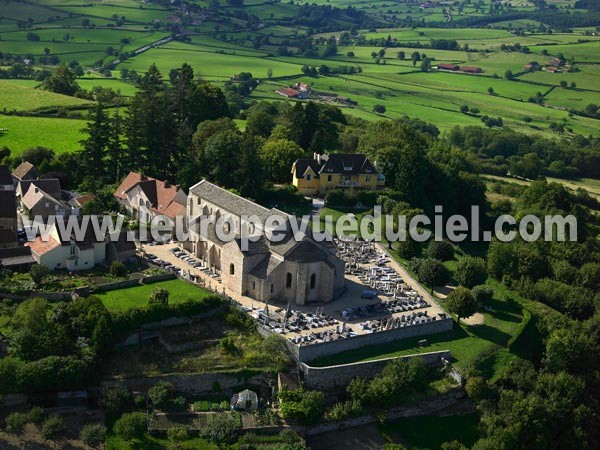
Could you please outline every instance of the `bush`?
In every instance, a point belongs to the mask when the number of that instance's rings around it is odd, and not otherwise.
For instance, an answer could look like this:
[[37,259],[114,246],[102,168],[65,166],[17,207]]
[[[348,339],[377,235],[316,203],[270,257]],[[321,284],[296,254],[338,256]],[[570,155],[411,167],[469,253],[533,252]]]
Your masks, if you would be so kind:
[[203,438],[220,445],[232,443],[235,439],[236,435],[236,422],[232,417],[226,414],[215,414],[212,418],[202,430],[201,434]]
[[111,264],[110,269],[109,271],[111,276],[116,277],[124,277],[127,273],[127,269],[125,265],[122,262],[118,261],[113,261]]
[[481,258],[467,256],[460,259],[455,272],[454,277],[459,284],[470,289],[477,285],[485,283],[487,276],[487,269],[485,260]]
[[6,417],[5,422],[6,431],[14,434],[20,432],[23,428],[29,421],[27,415],[19,412],[15,412],[10,414]]
[[148,397],[152,403],[155,408],[164,409],[169,406],[171,399],[173,396],[175,389],[173,384],[169,382],[165,382],[161,381],[148,390]]
[[167,430],[167,437],[170,442],[181,442],[187,440],[189,437],[188,431],[185,428],[181,427],[175,427]]
[[454,247],[449,242],[445,241],[434,241],[436,240],[430,242],[427,249],[427,253],[429,257],[437,260],[444,261],[452,259],[454,255]]
[[32,280],[33,281],[38,285],[42,283],[44,278],[48,275],[49,271],[47,267],[41,265],[35,264],[31,267],[29,274]]
[[471,292],[473,296],[478,303],[483,303],[487,302],[493,298],[494,292],[493,288],[489,286],[485,285],[479,285],[472,288]]
[[139,410],[142,410],[146,409],[146,398],[145,396],[140,394],[141,395],[136,395],[134,400],[135,408]]
[[131,409],[131,394],[124,387],[115,387],[113,388],[106,388],[103,392],[102,396],[99,401],[99,406],[104,410],[107,415],[112,415],[117,416]]
[[41,424],[43,422],[45,415],[44,411],[41,407],[35,406],[30,409],[30,410],[27,415],[28,421],[37,425]]
[[114,429],[115,433],[120,437],[126,440],[130,440],[142,437],[146,432],[147,428],[146,417],[144,413],[133,412],[135,413],[128,413],[124,414],[115,422]]
[[486,397],[489,392],[489,388],[486,380],[483,377],[475,376],[467,379],[465,386],[465,390],[468,396],[472,399],[476,401],[480,400]]
[[150,306],[167,306],[169,298],[169,293],[166,289],[162,288],[155,288],[151,293],[148,302]]
[[87,424],[82,428],[79,436],[82,442],[87,446],[94,448],[100,447],[105,440],[107,431],[105,426],[99,423],[95,423],[91,424]]
[[55,437],[64,431],[65,427],[63,419],[61,416],[54,414],[47,417],[42,424],[40,431],[45,439],[51,439]]

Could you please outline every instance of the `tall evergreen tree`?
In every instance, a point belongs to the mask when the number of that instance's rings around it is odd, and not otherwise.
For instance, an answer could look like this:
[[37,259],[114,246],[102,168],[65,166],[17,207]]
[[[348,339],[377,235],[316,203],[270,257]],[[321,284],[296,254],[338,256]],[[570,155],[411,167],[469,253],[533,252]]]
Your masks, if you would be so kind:
[[82,167],[85,176],[96,179],[99,183],[106,177],[107,171],[107,152],[110,140],[110,121],[106,113],[102,104],[98,102],[92,114],[91,120],[82,131],[88,135],[87,139],[81,141],[83,149],[81,153]]

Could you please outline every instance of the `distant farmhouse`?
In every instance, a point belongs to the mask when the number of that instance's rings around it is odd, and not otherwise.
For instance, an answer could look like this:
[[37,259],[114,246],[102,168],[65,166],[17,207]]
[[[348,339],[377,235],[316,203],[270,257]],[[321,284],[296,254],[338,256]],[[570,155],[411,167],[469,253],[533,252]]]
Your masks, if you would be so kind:
[[292,167],[293,185],[302,193],[306,195],[323,195],[332,190],[345,190],[349,191],[374,190],[385,187],[385,177],[377,171],[373,164],[363,154],[335,154],[323,155],[315,154],[313,159],[300,159],[294,162]]
[[176,217],[185,215],[187,197],[185,193],[179,186],[170,184],[169,182],[160,180],[135,172],[130,172],[116,190],[114,194],[119,203],[126,209],[128,213],[139,217],[140,222],[145,223],[150,223],[154,217],[160,216],[166,218],[170,225],[174,226]]
[[[295,217],[274,209],[268,209],[204,180],[191,187],[188,198],[187,215],[191,239],[184,243],[184,247],[221,274],[223,285],[237,294],[244,295],[264,302],[300,305],[318,301],[329,302],[340,296],[344,289],[344,263],[336,254],[336,246],[331,242],[316,242],[310,234],[310,228],[302,239],[295,240],[292,230],[292,221],[298,221]],[[201,216],[227,217],[230,227],[229,231],[237,237],[227,242],[221,241],[216,234],[214,224],[203,230],[202,223],[196,219]],[[284,223],[268,228],[265,222],[270,215],[279,215]],[[244,249],[240,239],[242,235],[259,237],[257,241],[249,243],[248,249]],[[282,238],[277,242],[264,238],[267,232],[276,232]],[[257,216],[263,224],[258,226],[245,220],[244,216]]]
[[476,74],[483,73],[483,69],[479,67],[475,66],[459,66],[455,64],[441,63],[436,65],[437,70],[455,72],[459,72],[472,74]]

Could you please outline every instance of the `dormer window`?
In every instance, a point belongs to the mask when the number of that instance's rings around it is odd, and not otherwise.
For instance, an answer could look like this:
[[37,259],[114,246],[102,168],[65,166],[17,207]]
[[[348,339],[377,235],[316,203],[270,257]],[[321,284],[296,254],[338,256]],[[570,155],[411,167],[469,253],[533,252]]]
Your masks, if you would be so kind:
[[311,174],[306,174],[306,180],[309,181],[311,180]]

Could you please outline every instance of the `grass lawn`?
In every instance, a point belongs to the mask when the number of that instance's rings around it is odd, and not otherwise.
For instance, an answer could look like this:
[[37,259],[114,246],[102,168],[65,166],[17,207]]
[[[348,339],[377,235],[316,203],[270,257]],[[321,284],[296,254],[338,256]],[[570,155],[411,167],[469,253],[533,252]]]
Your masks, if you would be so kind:
[[405,446],[408,450],[415,449],[422,449],[435,450],[440,449],[444,442],[455,440],[470,448],[479,437],[478,425],[480,420],[476,414],[441,417],[435,416],[412,417],[399,419],[380,426],[380,431],[386,443],[399,443]]
[[0,134],[0,146],[7,146],[12,152],[12,157],[17,156],[26,149],[37,146],[43,146],[53,149],[56,153],[71,152],[82,148],[79,142],[86,137],[81,131],[86,125],[86,120],[57,118],[12,116],[0,115],[0,127],[7,130]]
[[147,306],[150,294],[154,289],[161,288],[167,289],[169,293],[169,304],[173,304],[182,303],[189,300],[197,301],[210,295],[210,293],[181,280],[176,279],[168,281],[139,286],[107,292],[98,294],[102,301],[109,311],[123,311],[132,308],[141,308]]

